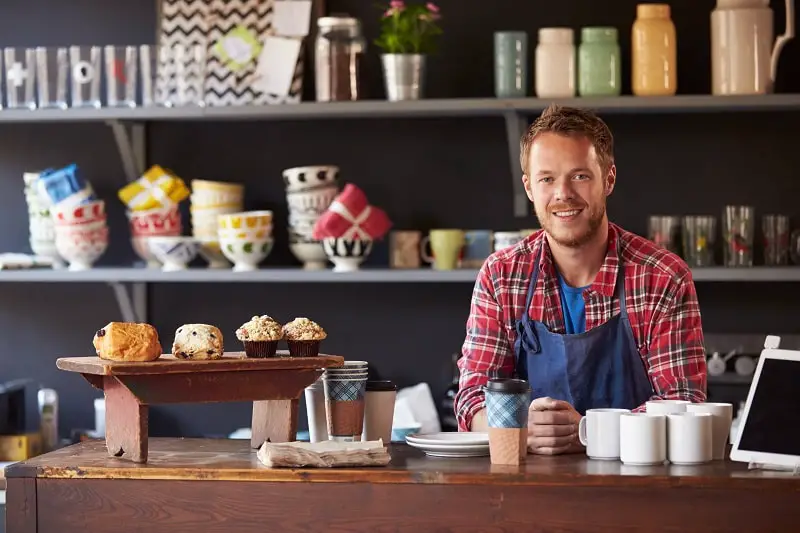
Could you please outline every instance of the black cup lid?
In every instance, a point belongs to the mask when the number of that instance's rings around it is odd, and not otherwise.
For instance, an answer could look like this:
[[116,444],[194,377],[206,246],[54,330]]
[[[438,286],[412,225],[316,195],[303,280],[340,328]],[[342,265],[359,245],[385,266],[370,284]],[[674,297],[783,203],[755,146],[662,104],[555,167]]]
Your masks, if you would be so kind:
[[529,383],[526,381],[518,379],[494,379],[489,380],[485,388],[486,392],[492,392],[512,394],[520,394],[529,392],[531,389]]
[[392,381],[388,380],[376,380],[372,381],[367,381],[366,386],[366,391],[396,391],[397,387]]

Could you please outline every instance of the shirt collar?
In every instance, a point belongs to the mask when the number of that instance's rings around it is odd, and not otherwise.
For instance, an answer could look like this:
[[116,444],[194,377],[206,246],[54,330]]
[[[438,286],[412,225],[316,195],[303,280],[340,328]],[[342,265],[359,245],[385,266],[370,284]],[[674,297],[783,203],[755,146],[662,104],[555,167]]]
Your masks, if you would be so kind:
[[[617,226],[609,222],[608,239],[608,246],[605,258],[597,275],[589,290],[610,298],[614,295],[616,286],[620,262],[617,245],[619,236]],[[539,262],[539,270],[543,275],[551,278],[557,281],[557,274],[547,239],[544,231],[541,231],[539,236],[541,240],[541,248],[542,252]]]

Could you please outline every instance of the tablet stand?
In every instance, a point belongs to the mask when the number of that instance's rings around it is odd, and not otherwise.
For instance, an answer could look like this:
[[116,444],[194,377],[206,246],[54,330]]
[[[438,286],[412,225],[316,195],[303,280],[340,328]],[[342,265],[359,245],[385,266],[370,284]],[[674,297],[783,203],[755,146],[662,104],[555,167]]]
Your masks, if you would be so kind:
[[763,463],[757,463],[752,461],[748,463],[748,469],[757,469],[770,470],[787,471],[791,472],[795,476],[800,476],[800,463],[793,466],[774,465]]

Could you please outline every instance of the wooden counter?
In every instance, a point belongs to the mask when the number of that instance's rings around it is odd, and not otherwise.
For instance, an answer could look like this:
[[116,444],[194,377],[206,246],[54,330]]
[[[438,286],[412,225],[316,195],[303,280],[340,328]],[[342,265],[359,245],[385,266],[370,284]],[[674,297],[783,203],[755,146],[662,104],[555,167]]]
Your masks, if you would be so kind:
[[696,467],[629,467],[617,462],[592,461],[581,455],[552,457],[530,456],[523,467],[492,467],[488,458],[450,459],[429,458],[405,445],[391,445],[392,465],[385,467],[351,469],[269,469],[260,464],[248,440],[164,439],[152,438],[148,464],[137,464],[108,456],[103,440],[84,442],[7,467],[7,533],[95,533],[137,531],[149,533],[206,532],[396,532],[575,532],[668,531],[673,532],[798,531],[800,520],[800,477],[787,472],[748,470],[747,465],[725,461]]

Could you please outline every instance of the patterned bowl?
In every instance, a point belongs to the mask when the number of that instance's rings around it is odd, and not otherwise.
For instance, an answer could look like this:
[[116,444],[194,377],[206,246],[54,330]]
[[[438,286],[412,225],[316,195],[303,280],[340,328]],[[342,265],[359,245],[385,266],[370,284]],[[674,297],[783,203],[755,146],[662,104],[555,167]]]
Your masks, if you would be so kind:
[[185,236],[152,236],[147,239],[148,245],[154,256],[163,263],[162,271],[176,271],[185,270],[187,266],[198,254],[200,247],[200,243],[196,238]]
[[222,252],[230,261],[234,263],[233,271],[238,272],[254,271],[258,269],[258,264],[268,256],[272,249],[274,242],[272,238],[256,240],[245,240],[220,238],[220,244]]

